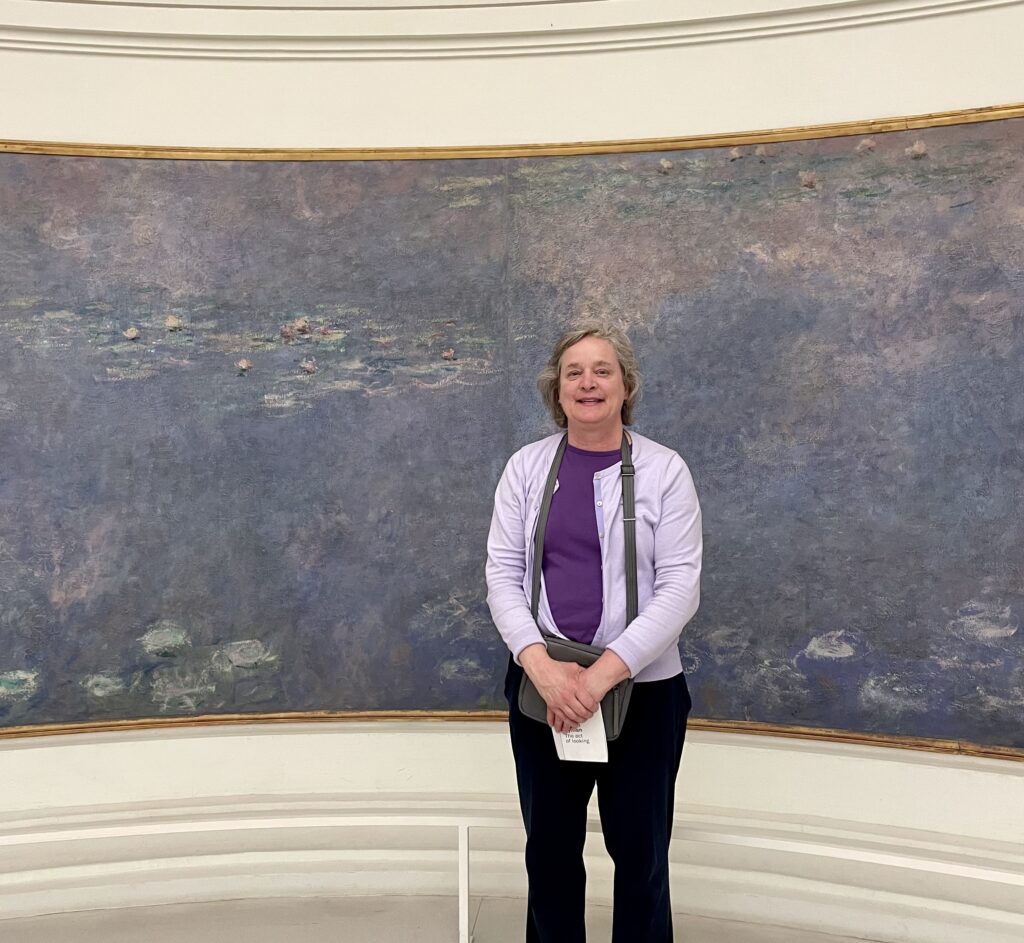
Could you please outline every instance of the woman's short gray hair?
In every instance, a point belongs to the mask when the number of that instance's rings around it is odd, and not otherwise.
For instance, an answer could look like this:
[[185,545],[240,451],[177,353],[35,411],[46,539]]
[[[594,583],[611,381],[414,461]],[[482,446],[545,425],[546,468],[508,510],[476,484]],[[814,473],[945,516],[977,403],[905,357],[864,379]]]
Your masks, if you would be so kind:
[[563,429],[567,427],[567,417],[559,402],[560,376],[560,361],[566,350],[589,336],[609,341],[615,351],[623,377],[626,394],[621,411],[623,425],[633,424],[633,407],[640,398],[641,382],[637,359],[631,343],[625,332],[616,326],[600,322],[585,322],[564,333],[555,345],[548,363],[538,377],[537,384],[543,400],[558,427]]

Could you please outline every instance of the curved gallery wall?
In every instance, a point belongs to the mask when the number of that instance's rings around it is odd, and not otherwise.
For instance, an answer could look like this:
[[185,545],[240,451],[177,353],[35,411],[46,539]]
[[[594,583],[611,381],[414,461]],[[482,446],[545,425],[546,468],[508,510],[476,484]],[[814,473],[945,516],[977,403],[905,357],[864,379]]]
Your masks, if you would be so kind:
[[[210,900],[398,893],[452,895],[449,926],[455,939],[458,828],[468,829],[470,891],[477,896],[523,895],[522,832],[506,726],[495,722],[376,723],[252,724],[0,739],[0,857],[0,917]],[[1018,943],[1024,930],[1024,811],[1019,800],[1024,764],[992,759],[691,730],[685,749],[672,845],[673,904],[681,911],[901,943]],[[590,899],[610,903],[612,870],[597,833],[596,807],[586,854]],[[498,932],[481,910],[476,936]]]
[[703,605],[683,644],[699,717],[1021,747],[1020,402],[1020,119],[894,133],[670,152],[411,162],[206,162],[0,154],[6,196],[0,240],[4,261],[3,454],[11,456],[2,529],[6,597],[0,714],[5,728],[164,716],[396,709],[499,709],[502,655],[483,606],[480,561],[493,487],[505,455],[547,430],[531,381],[560,325],[579,313],[615,317],[631,326],[648,378],[639,428],[680,450],[694,470],[704,507],[707,550]]
[[635,139],[811,125],[876,117],[930,113],[1024,100],[1018,38],[1024,28],[1024,6],[1017,0],[813,0],[783,5],[765,0],[492,0],[470,3],[459,0],[314,0],[300,4],[203,0],[91,2],[0,0],[0,71],[15,92],[0,102],[0,138],[161,145],[256,147],[414,147]]

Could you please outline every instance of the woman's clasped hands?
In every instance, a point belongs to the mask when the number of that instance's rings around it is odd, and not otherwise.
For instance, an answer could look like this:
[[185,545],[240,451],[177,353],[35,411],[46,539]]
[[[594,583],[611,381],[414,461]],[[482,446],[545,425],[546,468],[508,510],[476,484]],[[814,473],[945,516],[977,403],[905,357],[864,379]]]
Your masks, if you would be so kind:
[[549,656],[544,645],[530,645],[519,654],[520,662],[547,705],[547,724],[560,734],[575,729],[595,714],[600,708],[601,700],[614,684],[630,674],[624,663],[612,653],[606,651],[596,663],[587,669],[574,663],[556,661]]

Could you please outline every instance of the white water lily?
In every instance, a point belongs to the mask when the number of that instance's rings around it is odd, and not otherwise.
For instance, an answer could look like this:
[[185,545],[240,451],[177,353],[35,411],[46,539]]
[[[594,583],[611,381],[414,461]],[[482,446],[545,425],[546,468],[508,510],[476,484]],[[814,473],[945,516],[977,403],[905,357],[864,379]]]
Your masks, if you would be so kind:
[[114,673],[98,673],[86,677],[80,683],[89,695],[98,698],[108,697],[122,692],[125,688],[125,682]]
[[1010,605],[983,600],[973,600],[957,609],[956,618],[947,623],[947,629],[952,635],[967,640],[985,643],[992,643],[1012,637],[1018,632],[1019,625],[1012,613]]
[[856,654],[856,640],[847,632],[840,630],[828,632],[812,638],[802,652],[804,656],[814,659],[823,660],[830,660],[848,658]]
[[192,644],[185,630],[176,623],[170,620],[161,620],[142,636],[138,640],[148,654],[167,657],[175,654],[183,648]]
[[252,668],[275,661],[276,657],[262,641],[257,639],[248,639],[230,642],[222,646],[212,657],[212,663],[215,668],[221,671],[228,671],[232,668]]
[[30,698],[38,689],[38,672],[21,670],[12,670],[0,673],[0,703],[20,701]]

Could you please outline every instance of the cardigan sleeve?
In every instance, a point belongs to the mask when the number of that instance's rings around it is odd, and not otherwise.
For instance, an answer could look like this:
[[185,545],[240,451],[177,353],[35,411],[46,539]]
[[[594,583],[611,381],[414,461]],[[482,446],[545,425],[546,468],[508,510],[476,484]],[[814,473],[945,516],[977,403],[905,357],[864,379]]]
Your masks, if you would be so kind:
[[665,470],[660,489],[661,511],[654,533],[654,574],[653,597],[628,627],[606,646],[622,658],[633,677],[678,641],[683,629],[696,612],[699,604],[702,555],[702,531],[701,512],[691,474],[685,462],[675,454]]
[[519,653],[529,645],[544,641],[532,615],[529,601],[524,590],[527,562],[527,539],[526,529],[527,509],[526,484],[522,467],[521,453],[516,453],[507,463],[497,487],[487,545],[486,579],[488,592],[487,600],[493,620],[506,645],[517,662]]

